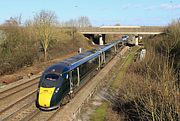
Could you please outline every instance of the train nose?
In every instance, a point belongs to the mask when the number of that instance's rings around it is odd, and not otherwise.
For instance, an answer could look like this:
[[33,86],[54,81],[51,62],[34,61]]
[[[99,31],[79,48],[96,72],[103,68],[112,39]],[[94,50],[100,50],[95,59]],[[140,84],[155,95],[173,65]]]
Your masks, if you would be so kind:
[[54,92],[55,88],[46,88],[40,87],[39,95],[38,100],[39,105],[43,107],[50,107],[50,103]]

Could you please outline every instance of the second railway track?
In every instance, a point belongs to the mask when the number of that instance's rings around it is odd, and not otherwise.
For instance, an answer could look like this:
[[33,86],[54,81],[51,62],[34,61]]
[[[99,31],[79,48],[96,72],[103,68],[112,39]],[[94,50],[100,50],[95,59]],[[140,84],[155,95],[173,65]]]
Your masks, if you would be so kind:
[[31,79],[29,79],[25,81],[21,80],[23,81],[19,83],[20,82],[15,82],[15,84],[13,83],[14,84],[10,84],[10,86],[6,86],[6,87],[0,89],[0,100],[4,98],[19,92],[20,91],[25,89],[26,88],[38,83],[38,79],[40,78],[40,75],[37,76]]
[[[0,92],[0,120],[6,119],[14,113],[23,107],[27,105],[28,105],[28,103],[35,99],[36,92],[38,85],[38,78],[33,78],[33,79],[26,81],[28,82],[18,84],[14,86],[11,87],[13,88],[9,88]],[[33,102],[34,104],[34,101]]]

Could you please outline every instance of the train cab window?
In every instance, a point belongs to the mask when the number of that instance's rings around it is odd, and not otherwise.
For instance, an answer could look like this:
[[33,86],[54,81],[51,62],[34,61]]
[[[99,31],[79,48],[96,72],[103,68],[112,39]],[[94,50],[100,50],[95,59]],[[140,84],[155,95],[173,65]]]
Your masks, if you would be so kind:
[[46,73],[48,74],[44,74],[44,77],[41,83],[41,86],[44,87],[49,88],[57,86],[57,84],[58,84],[60,80],[60,76],[58,74],[52,73]]
[[60,75],[54,74],[47,74],[45,77],[46,80],[53,81],[58,80],[59,76]]

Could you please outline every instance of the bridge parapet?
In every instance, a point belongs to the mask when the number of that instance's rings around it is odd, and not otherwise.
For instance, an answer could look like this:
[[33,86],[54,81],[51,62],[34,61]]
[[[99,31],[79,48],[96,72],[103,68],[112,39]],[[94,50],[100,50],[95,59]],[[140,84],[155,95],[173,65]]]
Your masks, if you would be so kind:
[[101,34],[106,34],[110,33],[108,34],[113,33],[111,34],[115,33],[113,34],[118,33],[116,34],[120,33],[118,34],[128,33],[126,34],[131,33],[129,34],[134,33],[145,33],[143,34],[148,33],[163,33],[165,28],[166,27],[148,26],[140,26],[142,27],[138,26],[140,27],[128,27],[130,28],[126,27],[125,28],[121,27],[117,28],[112,27],[114,28],[107,27],[109,28],[92,27],[84,28],[78,28],[78,30],[80,33],[87,34],[96,34],[94,33]]
[[[83,34],[136,34],[134,35],[139,34],[159,34],[164,33],[164,29],[167,27],[164,26],[105,26],[101,27],[90,27],[82,28],[66,27],[61,27],[57,28],[60,29],[72,31],[72,28],[74,31],[74,29]],[[9,28],[4,26],[0,26],[0,30],[11,29]]]

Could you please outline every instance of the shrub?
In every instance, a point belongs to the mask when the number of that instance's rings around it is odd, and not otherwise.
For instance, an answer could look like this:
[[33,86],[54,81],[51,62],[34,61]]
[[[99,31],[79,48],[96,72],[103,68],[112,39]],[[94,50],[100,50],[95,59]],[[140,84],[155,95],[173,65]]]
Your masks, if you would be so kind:
[[34,35],[28,35],[30,34],[27,28],[25,28],[17,26],[8,25],[7,27],[6,25],[6,29],[4,32],[5,37],[3,42],[0,45],[0,62],[1,60],[0,69],[0,75],[6,73],[11,73],[18,69],[23,67],[32,65],[34,61],[37,57],[38,51],[38,44],[36,40],[32,37],[29,37]]
[[167,121],[171,120],[172,121],[176,121],[180,120],[180,102],[179,104],[180,98],[179,91],[180,85],[179,80],[177,77],[178,73],[177,69],[178,67],[176,66],[179,61],[180,39],[179,34],[180,36],[180,25],[179,21],[172,24],[164,31],[167,32],[163,35],[160,35],[155,37],[149,38],[145,41],[145,45],[147,50],[146,58],[143,61],[134,63],[128,70],[119,88],[118,92],[110,92],[111,96],[108,97],[112,103],[114,109],[119,112],[124,114],[125,120],[140,120]]

